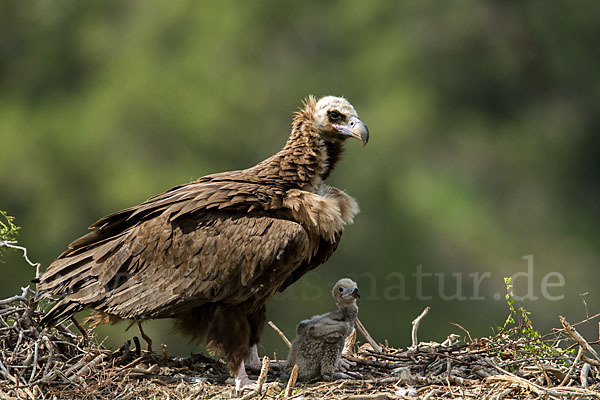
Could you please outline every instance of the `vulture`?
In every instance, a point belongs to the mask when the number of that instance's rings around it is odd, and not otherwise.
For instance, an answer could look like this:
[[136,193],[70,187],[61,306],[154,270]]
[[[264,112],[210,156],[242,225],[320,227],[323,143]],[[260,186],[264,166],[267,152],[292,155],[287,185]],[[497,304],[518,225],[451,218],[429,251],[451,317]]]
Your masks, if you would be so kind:
[[106,323],[126,319],[138,323],[148,319],[173,318],[177,330],[206,345],[210,351],[223,357],[239,391],[254,386],[246,373],[245,364],[260,364],[256,349],[265,323],[265,304],[279,291],[283,291],[306,273],[328,260],[338,246],[345,225],[351,223],[359,210],[356,201],[342,190],[325,185],[325,181],[340,159],[346,139],[355,138],[367,144],[369,132],[352,105],[343,97],[326,96],[318,100],[309,95],[294,116],[291,133],[283,149],[249,169],[212,174],[173,188],[140,204],[106,216],[90,226],[91,232],[75,240],[47,269],[40,279],[41,295],[57,302],[42,318],[42,324],[53,325],[86,308],[95,309],[95,323]]
[[[345,340],[351,333],[358,314],[358,308],[355,300],[360,297],[360,292],[355,282],[347,278],[338,281],[333,288],[332,294],[338,307],[337,311],[315,316],[309,319],[301,321],[296,328],[297,335],[292,344],[285,367],[289,371],[296,363],[298,367],[298,378],[302,380],[310,380],[322,377],[328,380],[336,378],[335,370],[340,364],[342,351],[344,347]],[[346,374],[338,374],[339,377],[346,377]]]

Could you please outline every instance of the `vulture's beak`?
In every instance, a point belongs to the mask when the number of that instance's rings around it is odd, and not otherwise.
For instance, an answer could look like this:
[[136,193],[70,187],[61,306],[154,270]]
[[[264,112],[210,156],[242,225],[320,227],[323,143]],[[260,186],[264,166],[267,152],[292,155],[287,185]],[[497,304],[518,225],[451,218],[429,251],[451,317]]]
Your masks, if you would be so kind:
[[369,139],[369,131],[366,125],[362,121],[355,117],[350,117],[346,125],[334,124],[333,127],[341,133],[358,139],[362,141],[363,145],[366,145]]
[[360,292],[358,288],[358,287],[353,290],[352,295],[355,298],[360,298]]

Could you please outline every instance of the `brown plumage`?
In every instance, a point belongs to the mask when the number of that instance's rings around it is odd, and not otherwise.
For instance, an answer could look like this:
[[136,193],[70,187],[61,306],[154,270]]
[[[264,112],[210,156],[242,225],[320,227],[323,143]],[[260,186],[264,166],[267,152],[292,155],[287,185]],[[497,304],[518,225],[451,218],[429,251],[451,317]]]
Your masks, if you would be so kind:
[[58,303],[44,316],[43,323],[55,323],[86,307],[99,311],[98,323],[116,319],[142,320],[160,318],[176,318],[178,328],[224,356],[231,372],[240,375],[250,347],[258,343],[265,319],[265,304],[278,290],[282,291],[305,273],[326,261],[336,249],[345,224],[351,223],[358,210],[356,202],[341,190],[325,185],[324,181],[338,161],[346,138],[355,137],[367,144],[368,131],[349,102],[343,98],[328,96],[317,101],[310,95],[295,116],[290,137],[282,150],[251,168],[206,176],[190,183],[175,187],[138,205],[104,217],[90,227],[94,231],[74,241],[43,274],[40,286],[45,295],[58,297]]
[[360,292],[355,282],[347,278],[338,281],[333,288],[332,293],[338,307],[336,311],[312,317],[299,323],[296,329],[297,335],[292,344],[285,367],[289,371],[296,363],[298,367],[298,379],[303,380],[310,380],[322,377],[329,380],[335,377],[334,372],[338,365],[345,341],[351,332],[358,314],[358,308],[355,300],[360,297]]

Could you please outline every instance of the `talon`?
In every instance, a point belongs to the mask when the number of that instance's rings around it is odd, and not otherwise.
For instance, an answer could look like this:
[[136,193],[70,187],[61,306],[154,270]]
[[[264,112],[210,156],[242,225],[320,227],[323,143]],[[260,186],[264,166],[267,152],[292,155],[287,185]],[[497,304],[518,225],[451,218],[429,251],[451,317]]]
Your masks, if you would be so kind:
[[339,358],[337,367],[341,370],[348,370],[351,368],[357,367],[355,366],[358,365],[354,362],[347,360],[342,357]]
[[345,371],[347,372],[334,372],[331,377],[335,380],[340,379],[361,379],[362,375],[358,373],[349,371]]
[[236,376],[235,380],[235,384],[236,396],[240,396],[245,391],[255,391],[257,390],[257,386],[256,381],[252,380],[247,377],[243,378],[237,378]]
[[245,369],[245,364],[243,360],[238,369],[235,378],[235,390],[236,396],[240,396],[245,390],[257,390],[257,386],[256,381],[249,379]]

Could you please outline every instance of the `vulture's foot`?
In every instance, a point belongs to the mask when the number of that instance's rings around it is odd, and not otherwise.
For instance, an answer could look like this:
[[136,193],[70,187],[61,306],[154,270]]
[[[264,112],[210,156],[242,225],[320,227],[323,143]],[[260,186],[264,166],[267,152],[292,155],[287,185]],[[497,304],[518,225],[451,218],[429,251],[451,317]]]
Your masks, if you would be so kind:
[[340,357],[337,363],[337,367],[339,371],[332,374],[332,379],[361,379],[363,376],[359,373],[351,370],[356,367],[356,363],[345,359],[342,357]]
[[249,369],[255,371],[260,371],[262,367],[262,360],[259,358],[256,344],[255,344],[250,347],[250,353],[249,355],[244,361],[245,366]]
[[235,379],[235,388],[236,396],[240,396],[245,390],[253,391],[251,390],[257,390],[257,386],[256,381],[250,379],[247,374],[245,368],[245,364],[243,360],[236,374]]
[[329,381],[341,379],[361,379],[362,377],[363,376],[359,373],[350,371],[347,371],[343,372],[335,372],[330,375],[324,375],[323,378],[324,380]]
[[236,396],[241,396],[244,391],[256,391],[257,389],[257,385],[256,381],[250,379],[246,376],[247,377],[237,377],[235,378],[235,382]]
[[356,367],[357,364],[356,363],[345,359],[346,358],[340,357],[338,361],[337,366],[340,370],[345,371],[349,370],[352,368]]

